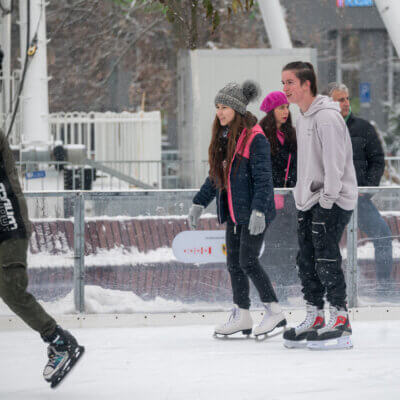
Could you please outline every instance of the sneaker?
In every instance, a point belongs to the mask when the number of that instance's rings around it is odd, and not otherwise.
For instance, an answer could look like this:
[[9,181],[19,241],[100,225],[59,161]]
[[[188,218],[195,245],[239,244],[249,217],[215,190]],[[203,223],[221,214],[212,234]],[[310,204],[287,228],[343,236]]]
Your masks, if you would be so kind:
[[217,337],[223,336],[224,337],[240,332],[246,335],[250,335],[252,331],[252,327],[253,323],[249,310],[240,308],[235,304],[227,322],[215,328],[214,336]]
[[283,335],[284,341],[284,346],[288,348],[303,348],[307,346],[307,337],[309,333],[321,328],[325,325],[324,312],[322,309],[319,309],[315,306],[311,305],[306,305],[306,316],[304,321],[296,327],[290,329],[285,331]]
[[[269,333],[272,333],[276,328],[285,327],[287,324],[287,322],[279,304],[280,303],[275,302],[270,303],[264,303],[265,311],[264,316],[261,322],[258,326],[254,328],[253,333],[255,336],[256,340],[265,339]],[[282,331],[278,332],[282,334]]]
[[351,339],[352,331],[347,310],[340,310],[332,306],[329,308],[330,314],[330,318],[328,324],[322,328],[310,333],[307,338],[307,347],[311,349],[331,349],[352,348],[353,346]]
[[48,361],[43,372],[43,376],[46,381],[51,383],[51,387],[53,388],[61,382],[84,352],[84,347],[79,346],[75,338],[67,331],[58,326],[57,326],[54,333],[48,337],[43,338],[45,342],[50,343],[47,350],[48,356]]

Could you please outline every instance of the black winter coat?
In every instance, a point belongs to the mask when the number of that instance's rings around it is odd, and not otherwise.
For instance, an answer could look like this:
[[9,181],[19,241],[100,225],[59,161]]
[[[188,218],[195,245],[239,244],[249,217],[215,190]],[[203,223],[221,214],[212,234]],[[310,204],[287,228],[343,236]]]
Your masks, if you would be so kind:
[[255,125],[244,149],[242,145],[245,135],[245,131],[243,131],[236,146],[235,154],[230,165],[229,180],[227,190],[218,191],[209,176],[193,199],[193,203],[202,205],[206,208],[215,197],[217,201],[217,211],[219,223],[225,223],[229,215],[236,224],[248,224],[252,210],[258,210],[265,214],[266,223],[269,224],[275,217],[276,213],[274,199],[271,164],[270,153],[270,145],[260,126]]
[[347,125],[350,133],[353,150],[353,158],[357,179],[358,186],[379,186],[379,184],[385,168],[384,154],[380,140],[374,128],[370,123],[363,119],[356,117],[351,114],[347,121]]
[[278,139],[278,150],[276,154],[271,156],[272,168],[273,184],[275,188],[280,188],[284,187],[286,171],[288,164],[289,154],[291,153],[291,162],[290,160],[288,179],[286,185],[287,188],[295,187],[297,179],[297,152],[291,152],[290,151],[289,144],[286,140],[282,146]]

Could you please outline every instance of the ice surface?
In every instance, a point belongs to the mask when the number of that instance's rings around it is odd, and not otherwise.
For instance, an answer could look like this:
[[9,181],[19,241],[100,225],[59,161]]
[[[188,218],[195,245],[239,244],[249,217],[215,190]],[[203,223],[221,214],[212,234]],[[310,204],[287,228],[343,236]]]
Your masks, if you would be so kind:
[[48,388],[41,375],[45,360],[45,347],[37,334],[28,330],[0,332],[0,399],[9,400],[83,399],[108,400],[168,400],[307,400],[317,398],[328,400],[374,400],[378,399],[393,400],[400,398],[400,321],[383,321],[379,322],[353,322],[355,349],[349,350],[315,352],[305,349],[288,350],[282,347],[282,340],[279,336],[260,343],[250,340],[238,340],[224,341],[211,338],[213,326],[158,327],[115,329],[80,329],[72,331],[86,347],[86,354],[68,379],[55,392]]

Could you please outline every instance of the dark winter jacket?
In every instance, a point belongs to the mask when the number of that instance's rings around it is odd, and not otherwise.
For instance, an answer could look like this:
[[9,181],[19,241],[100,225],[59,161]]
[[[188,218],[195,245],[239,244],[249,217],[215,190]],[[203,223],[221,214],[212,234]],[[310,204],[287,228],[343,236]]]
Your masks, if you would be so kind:
[[272,168],[273,184],[275,188],[280,188],[284,187],[286,171],[288,164],[289,154],[291,154],[291,160],[290,160],[288,177],[286,185],[288,188],[296,186],[297,176],[297,151],[291,152],[290,149],[290,145],[285,141],[283,145],[278,141],[278,150],[275,155],[271,155]]
[[347,121],[347,125],[350,133],[353,150],[353,158],[357,179],[358,186],[378,186],[385,169],[384,154],[380,140],[374,128],[370,123],[363,119],[356,117],[351,114]]
[[193,203],[207,207],[216,196],[218,218],[220,223],[224,223],[229,215],[234,223],[239,224],[248,224],[252,210],[262,211],[265,215],[267,225],[273,220],[276,214],[273,193],[273,189],[272,174],[270,156],[270,145],[260,126],[256,125],[253,129],[247,141],[246,146],[243,145],[246,134],[244,130],[241,134],[237,143],[235,153],[229,168],[229,177],[227,186],[227,190],[218,190],[208,176],[200,190],[193,199]]
[[28,218],[27,205],[20,186],[13,156],[6,136],[0,130],[0,242],[13,238],[29,238],[31,231],[31,225]]

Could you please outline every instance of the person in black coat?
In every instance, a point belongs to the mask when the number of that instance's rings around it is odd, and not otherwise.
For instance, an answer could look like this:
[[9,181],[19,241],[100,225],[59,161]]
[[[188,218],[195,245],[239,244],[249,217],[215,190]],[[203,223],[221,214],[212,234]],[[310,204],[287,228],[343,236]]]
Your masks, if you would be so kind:
[[264,317],[259,325],[253,331],[256,336],[264,335],[278,327],[286,325],[286,321],[269,278],[258,260],[265,232],[275,215],[269,143],[255,117],[246,110],[247,104],[258,96],[258,86],[249,80],[242,85],[230,83],[218,92],[215,100],[216,112],[209,149],[209,175],[193,200],[193,204],[189,212],[189,227],[195,229],[202,212],[216,196],[219,223],[227,223],[226,230],[227,266],[230,275],[233,295],[234,308],[228,322],[215,328],[215,334],[228,336],[237,332],[251,333],[253,324],[250,312],[249,279],[253,282],[265,307]]
[[[348,127],[351,138],[353,150],[353,157],[356,173],[358,186],[379,186],[381,178],[384,172],[385,164],[383,148],[374,127],[367,121],[352,115],[349,97],[349,90],[345,85],[334,82],[329,84],[328,91],[333,100],[339,102],[341,109],[341,113],[345,120]],[[390,286],[393,261],[392,256],[392,234],[389,227],[372,202],[370,194],[360,194],[358,201],[358,225],[361,231],[365,232],[373,242],[375,250],[376,273],[378,285],[377,288],[378,294],[389,294],[388,290]]]
[[[294,294],[296,286],[299,282],[296,267],[296,257],[298,249],[297,236],[297,224],[296,209],[292,193],[283,195],[275,194],[275,202],[277,215],[267,232],[265,239],[265,250],[261,260],[267,268],[281,299],[287,298]],[[296,133],[292,123],[288,100],[283,92],[277,91],[268,94],[263,101],[259,109],[267,115],[259,122],[271,145],[272,172],[274,188],[292,188],[296,185],[297,177],[297,154]]]

